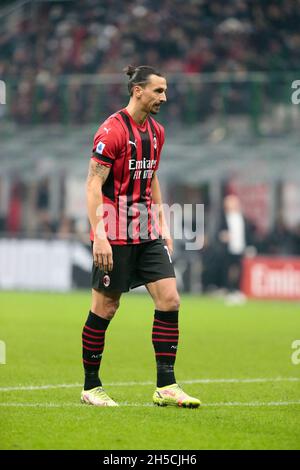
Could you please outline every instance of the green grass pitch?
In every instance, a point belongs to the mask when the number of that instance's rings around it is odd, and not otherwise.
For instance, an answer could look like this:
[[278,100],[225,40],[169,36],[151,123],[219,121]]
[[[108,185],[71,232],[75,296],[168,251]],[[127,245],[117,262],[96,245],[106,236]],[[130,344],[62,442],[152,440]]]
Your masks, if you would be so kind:
[[201,399],[203,405],[200,409],[158,408],[151,403],[155,379],[155,364],[151,341],[153,306],[148,296],[130,294],[123,297],[120,309],[108,330],[101,370],[102,381],[109,394],[122,405],[118,408],[99,408],[81,405],[79,401],[82,381],[81,350],[81,332],[90,304],[90,292],[78,292],[65,294],[1,292],[0,297],[0,339],[6,343],[6,365],[0,365],[0,449],[114,449],[145,450],[178,449],[300,449],[300,366],[292,363],[292,342],[300,337],[300,311],[298,303],[264,302],[250,302],[242,306],[228,307],[220,300],[194,296],[183,296],[180,317],[180,343],[176,365],[177,380],[187,392]]

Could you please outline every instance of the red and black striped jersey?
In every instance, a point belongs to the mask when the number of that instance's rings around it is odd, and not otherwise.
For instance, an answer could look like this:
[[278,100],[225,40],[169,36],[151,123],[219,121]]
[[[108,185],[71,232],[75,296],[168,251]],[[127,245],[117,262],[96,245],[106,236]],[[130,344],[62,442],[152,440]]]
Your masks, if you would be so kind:
[[[158,169],[161,151],[164,143],[164,128],[149,115],[142,127],[138,125],[125,108],[110,116],[99,128],[94,137],[93,151],[92,158],[98,162],[111,168],[108,178],[102,188],[104,211],[104,219],[107,236],[111,244],[123,245],[140,243],[158,238],[160,234],[157,213],[154,209],[152,197],[151,184],[154,173]],[[91,240],[95,238],[91,229]]]

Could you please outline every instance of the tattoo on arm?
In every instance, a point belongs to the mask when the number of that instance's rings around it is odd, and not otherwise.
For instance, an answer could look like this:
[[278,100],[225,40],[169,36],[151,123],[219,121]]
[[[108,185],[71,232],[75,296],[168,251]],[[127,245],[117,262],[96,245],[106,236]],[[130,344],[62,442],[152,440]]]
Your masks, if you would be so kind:
[[104,184],[108,176],[110,171],[110,167],[108,167],[97,162],[93,160],[92,159],[89,166],[88,179],[88,180],[92,180],[94,177],[98,177],[101,181],[103,185]]

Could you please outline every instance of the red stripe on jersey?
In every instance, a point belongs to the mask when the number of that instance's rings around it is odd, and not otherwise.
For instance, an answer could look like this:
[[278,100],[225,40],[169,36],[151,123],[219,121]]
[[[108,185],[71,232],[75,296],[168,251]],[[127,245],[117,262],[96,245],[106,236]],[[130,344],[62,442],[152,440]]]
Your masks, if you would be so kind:
[[[154,240],[159,235],[161,235],[159,224],[159,218],[158,213],[151,207],[152,203],[152,191],[151,187],[152,181],[152,177],[151,180],[148,182],[147,189],[149,197],[149,229],[151,236]],[[158,164],[158,150],[157,148],[158,144],[157,133],[155,129],[153,118],[149,118],[150,126],[150,138],[152,143],[151,148],[151,159],[156,161],[156,169]]]
[[138,133],[131,124],[130,117],[125,112],[121,111],[120,113],[125,124],[128,130],[127,157],[126,157],[123,174],[122,191],[121,190],[122,201],[120,201],[120,218],[119,222],[121,223],[120,230],[121,230],[120,237],[128,243],[136,243],[128,234],[129,227],[132,221],[132,217],[128,215],[129,208],[135,201],[134,197],[137,188],[135,187],[137,182],[134,180],[135,170],[135,162],[141,159],[140,155],[141,153],[140,143],[138,141]]
[[[142,179],[143,170],[135,170],[131,176],[131,177],[135,178],[134,180],[132,196],[132,206],[137,208],[133,210],[134,214],[131,223],[131,229],[129,231],[129,224],[128,225],[128,231],[132,232],[133,237],[133,243],[141,243],[140,234],[140,215],[138,207],[135,206],[138,204],[142,204],[141,181]],[[143,138],[140,131],[136,127],[132,126],[132,129],[136,140],[137,152],[136,160],[137,164],[142,165],[142,161],[145,156],[143,153],[144,147]],[[137,172],[141,172],[140,178],[136,177]],[[130,240],[130,235],[128,235],[128,239]]]
[[[150,235],[150,239],[151,238],[153,230],[152,229],[153,222],[152,217],[155,215],[152,212],[151,208],[152,198],[151,186],[153,177],[148,179],[146,186],[147,207],[148,213],[148,231]],[[149,135],[150,141],[153,145],[150,145],[150,156],[151,160],[157,160],[156,149],[154,148],[155,136],[153,130],[153,126],[149,125]]]

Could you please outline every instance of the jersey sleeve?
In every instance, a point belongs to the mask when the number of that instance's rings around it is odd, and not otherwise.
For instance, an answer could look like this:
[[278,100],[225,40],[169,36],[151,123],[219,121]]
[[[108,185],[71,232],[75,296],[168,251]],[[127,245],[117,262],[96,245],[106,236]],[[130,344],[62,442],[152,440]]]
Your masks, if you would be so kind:
[[93,150],[91,158],[102,164],[106,166],[111,167],[114,161],[120,153],[122,143],[121,134],[119,127],[117,122],[109,121],[105,121],[99,128],[95,135],[93,145]]
[[157,160],[156,171],[158,170],[160,161],[161,153],[164,144],[165,138],[165,134],[164,127],[160,125],[159,124],[158,131],[158,145]]

